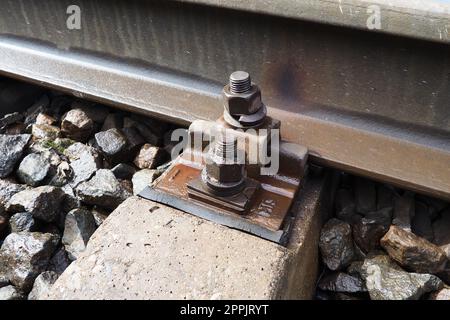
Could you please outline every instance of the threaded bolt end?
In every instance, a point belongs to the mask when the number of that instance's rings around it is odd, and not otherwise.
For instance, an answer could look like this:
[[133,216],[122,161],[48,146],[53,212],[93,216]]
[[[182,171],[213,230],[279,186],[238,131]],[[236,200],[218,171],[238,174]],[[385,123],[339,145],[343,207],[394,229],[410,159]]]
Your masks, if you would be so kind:
[[236,71],[231,74],[229,79],[230,91],[232,93],[243,93],[251,89],[251,79],[249,73],[248,73],[244,71]]
[[227,135],[225,130],[222,130],[216,139],[214,150],[214,154],[217,156],[222,158],[226,160],[230,160],[231,161],[235,159],[237,155],[237,140],[235,136],[230,134]]

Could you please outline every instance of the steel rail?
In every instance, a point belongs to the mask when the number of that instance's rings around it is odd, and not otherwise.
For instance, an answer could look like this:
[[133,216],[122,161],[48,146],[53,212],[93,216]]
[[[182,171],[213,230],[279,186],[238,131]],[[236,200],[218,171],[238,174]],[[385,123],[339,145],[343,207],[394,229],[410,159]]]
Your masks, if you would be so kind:
[[328,24],[344,27],[350,27],[364,30],[368,30],[367,20],[374,5],[380,10],[382,26],[379,30],[371,29],[375,31],[390,34],[446,43],[450,43],[450,3],[445,0],[301,0],[220,0],[178,0],[176,1],[214,6],[224,8],[274,15],[288,18],[304,20]]
[[[269,115],[282,121],[282,137],[310,148],[313,161],[444,198],[450,198],[450,52],[446,45],[271,17],[229,10],[171,3],[139,1],[80,1],[83,14],[82,30],[67,30],[65,10],[70,1],[26,1],[30,6],[23,6],[19,1],[3,1],[0,22],[0,73],[68,91],[76,96],[85,97],[184,124],[196,119],[215,120],[222,112],[220,93],[230,71],[240,69],[249,71],[262,90],[264,102],[269,106]],[[55,11],[64,13],[53,21],[43,18]]]

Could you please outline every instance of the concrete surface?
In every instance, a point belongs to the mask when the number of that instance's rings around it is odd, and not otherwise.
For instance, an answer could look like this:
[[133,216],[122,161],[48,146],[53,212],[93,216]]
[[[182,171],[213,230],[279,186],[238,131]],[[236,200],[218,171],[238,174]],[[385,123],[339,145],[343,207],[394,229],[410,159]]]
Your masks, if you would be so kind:
[[319,199],[323,194],[324,182],[320,178],[310,184],[308,191],[301,196],[294,207],[300,212],[289,244],[287,248],[242,232],[219,225],[153,202],[135,197],[131,197],[119,206],[94,234],[89,242],[86,250],[77,261],[71,264],[57,281],[50,292],[49,299],[268,299],[291,298],[307,299],[312,297],[317,276],[318,251],[317,246],[321,221],[320,216],[321,205]]

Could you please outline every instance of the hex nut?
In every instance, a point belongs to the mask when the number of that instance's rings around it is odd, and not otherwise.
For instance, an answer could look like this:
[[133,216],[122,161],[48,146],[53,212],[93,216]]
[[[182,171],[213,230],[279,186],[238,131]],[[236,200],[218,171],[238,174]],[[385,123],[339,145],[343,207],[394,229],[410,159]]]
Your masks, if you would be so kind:
[[242,93],[231,93],[228,85],[226,85],[223,90],[222,93],[223,104],[225,109],[229,114],[234,115],[249,115],[254,113],[258,111],[262,104],[261,91],[257,85],[253,85],[249,91]]
[[243,169],[244,169],[243,165],[238,163],[230,164],[220,163],[213,161],[209,162],[205,166],[206,173],[209,179],[216,180],[221,183],[236,183],[242,180],[244,174]]

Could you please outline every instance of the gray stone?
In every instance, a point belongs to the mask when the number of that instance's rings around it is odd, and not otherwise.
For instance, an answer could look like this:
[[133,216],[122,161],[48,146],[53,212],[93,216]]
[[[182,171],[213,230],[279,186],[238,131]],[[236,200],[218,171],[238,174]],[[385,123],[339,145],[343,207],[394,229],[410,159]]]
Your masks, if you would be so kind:
[[50,258],[56,247],[56,240],[54,235],[46,233],[30,232],[22,232],[18,233],[12,233],[7,236],[0,250],[0,270],[5,270],[9,280],[15,286],[24,291],[30,290],[36,277],[45,270]]
[[147,169],[143,169],[143,170],[138,171],[134,174],[132,178],[133,190],[133,195],[137,195],[154,181],[156,177],[156,170]]
[[64,191],[64,196],[62,205],[62,209],[65,213],[66,212],[73,210],[73,209],[81,207],[81,201],[77,198],[73,189],[73,188],[68,185],[66,185],[60,188]]
[[78,196],[82,202],[92,205],[97,205],[104,208],[114,209],[122,202],[131,195],[127,190],[125,190],[118,180],[110,170],[106,169],[99,169],[96,173],[90,180],[82,183],[76,188],[76,191]]
[[416,300],[420,298],[426,293],[441,289],[443,285],[441,280],[435,276],[430,274],[409,273],[397,268],[393,268],[393,262],[385,257],[382,259],[367,258],[364,262],[363,267],[366,278],[366,286],[372,300]]
[[134,160],[134,164],[141,169],[154,169],[162,163],[164,159],[164,152],[161,148],[148,144],[144,144],[141,148],[139,152]]
[[49,99],[47,95],[43,95],[39,100],[34,103],[31,107],[27,109],[24,122],[26,126],[35,123],[37,117],[40,113],[45,112],[49,105]]
[[35,280],[31,291],[28,296],[28,300],[41,300],[46,299],[51,288],[54,283],[55,283],[59,276],[60,275],[55,272],[51,271],[46,271],[42,273],[35,279]]
[[112,164],[122,161],[126,161],[126,159],[130,158],[130,154],[128,152],[127,140],[124,134],[117,128],[113,128],[106,131],[99,132],[95,134],[95,142],[100,150],[108,159]]
[[117,129],[122,128],[123,124],[123,119],[121,115],[116,113],[109,113],[106,118],[101,129],[101,131],[106,131],[110,129],[117,128]]
[[352,223],[356,213],[356,207],[353,195],[349,189],[341,188],[336,191],[335,200],[335,214],[338,219],[351,223]]
[[[73,172],[73,176],[70,182],[70,186],[74,188],[78,186],[82,182],[86,181],[92,177],[98,169],[102,168],[102,163],[101,158],[98,152],[94,148],[86,146],[81,148],[77,145],[74,144],[66,150],[68,155],[73,159],[70,164]],[[79,150],[78,157],[76,159],[73,153],[76,150]]]
[[336,219],[330,219],[324,226],[321,231],[319,245],[323,260],[326,266],[331,270],[339,270],[349,265],[355,255],[355,249],[353,243],[351,226],[347,223]]
[[133,195],[133,185],[131,181],[129,180],[122,179],[118,179],[119,182],[123,189],[126,190],[127,193],[131,195],[132,193]]
[[97,150],[94,148],[85,144],[79,142],[75,142],[69,146],[64,150],[64,154],[71,162],[80,159],[81,156],[85,153],[98,154]]
[[321,290],[337,292],[352,293],[367,292],[365,285],[363,280],[357,276],[353,276],[342,272],[334,272],[324,277],[319,281],[318,286]]
[[27,187],[24,185],[18,184],[13,181],[14,180],[8,179],[0,179],[0,207],[5,206],[12,196],[21,191],[25,190]]
[[416,201],[415,206],[415,214],[412,220],[411,225],[412,232],[421,237],[433,243],[434,237],[433,230],[430,215],[428,210],[428,206],[422,202]]
[[356,212],[363,214],[371,212],[376,211],[377,206],[376,199],[376,190],[374,182],[360,177],[355,177],[354,184],[354,189],[356,205]]
[[25,157],[20,164],[16,174],[19,180],[20,181],[26,184],[34,187],[42,184],[45,179],[49,173],[50,169],[50,162],[48,158],[44,154],[40,153],[31,153]]
[[6,208],[10,212],[29,212],[36,218],[48,222],[53,222],[58,218],[60,211],[64,195],[64,193],[61,188],[50,186],[43,186],[32,189],[22,191],[14,195],[9,201]]
[[96,226],[99,227],[106,219],[109,215],[109,213],[108,212],[97,207],[94,207],[91,211],[95,221]]
[[7,286],[0,288],[0,301],[11,300],[22,300],[25,298],[23,294],[15,287],[11,285]]
[[441,217],[435,221],[432,225],[434,237],[434,243],[439,246],[444,250],[448,259],[450,260],[450,208],[442,212]]
[[35,227],[35,221],[31,213],[25,212],[21,212],[15,214],[11,216],[9,223],[10,223],[11,232],[15,233],[23,231],[34,231]]
[[46,124],[34,124],[33,126],[32,124],[31,132],[34,138],[37,139],[51,140],[50,141],[57,139],[56,138],[60,137],[61,133],[59,128],[58,127]]
[[357,220],[353,225],[353,238],[358,247],[362,249],[365,253],[369,252],[380,247],[380,240],[385,234],[389,229],[391,222],[392,212],[392,208],[387,207],[375,212],[368,213],[363,217]]
[[72,180],[74,174],[72,168],[67,161],[62,161],[58,166],[56,169],[56,172],[51,179],[48,184],[54,186],[61,187],[65,185],[70,181]]
[[405,192],[403,196],[395,199],[394,214],[394,218],[392,222],[395,225],[407,231],[411,231],[411,220],[414,216],[415,212],[415,203],[414,199],[413,194],[409,192]]
[[7,126],[15,123],[21,121],[24,117],[21,113],[17,112],[12,113],[8,114],[7,114],[1,118],[0,119],[0,129],[4,129]]
[[83,209],[74,209],[67,214],[65,222],[64,234],[61,242],[65,245],[65,249],[68,253],[70,260],[76,260],[82,251],[83,252],[86,248],[86,246],[91,236],[94,232],[96,228],[94,217],[90,211]]
[[31,135],[27,134],[21,134],[19,135],[0,135],[0,178],[3,178],[11,174],[19,160],[21,159],[24,149],[30,140]]
[[72,261],[69,259],[67,251],[62,247],[57,250],[50,260],[47,270],[55,272],[60,275],[64,272],[66,268],[70,265]]
[[94,129],[94,121],[88,116],[86,112],[78,108],[68,111],[63,117],[61,123],[61,130],[65,135],[67,137],[74,140],[83,142],[87,140],[92,134]]
[[41,153],[46,157],[50,163],[51,167],[51,171],[50,173],[52,176],[55,172],[56,167],[61,163],[61,158],[58,153],[58,152],[50,148],[50,149],[42,151]]
[[386,250],[390,257],[399,263],[403,267],[409,270],[420,273],[436,273],[443,270],[447,261],[447,257],[442,249],[426,240],[415,235],[399,227],[392,225],[389,230],[380,241],[382,247]]
[[133,166],[123,163],[121,163],[117,165],[112,169],[113,174],[119,179],[126,179],[130,180],[136,172],[136,170]]

